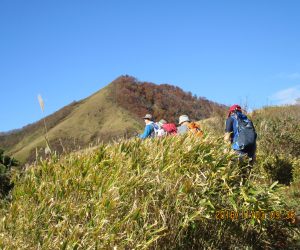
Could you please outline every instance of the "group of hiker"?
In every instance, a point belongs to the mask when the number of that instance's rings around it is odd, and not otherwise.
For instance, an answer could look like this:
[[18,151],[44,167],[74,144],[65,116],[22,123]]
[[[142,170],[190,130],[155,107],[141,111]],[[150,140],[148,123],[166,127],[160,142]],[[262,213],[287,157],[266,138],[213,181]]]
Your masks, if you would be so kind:
[[191,121],[187,115],[181,115],[179,118],[179,124],[178,128],[174,123],[168,123],[166,120],[162,119],[158,122],[155,123],[151,114],[146,114],[143,118],[145,122],[146,126],[145,127],[144,133],[139,136],[142,140],[143,139],[154,137],[161,137],[169,135],[185,134],[191,131],[195,133],[199,136],[202,136],[202,130],[201,130],[199,125]]
[[[247,156],[251,165],[255,161],[256,141],[257,135],[253,124],[251,120],[243,113],[242,109],[239,105],[235,104],[230,107],[225,124],[225,134],[224,139],[226,143],[231,144],[231,148],[241,157]],[[175,123],[168,123],[166,120],[162,119],[158,122],[154,122],[153,118],[151,114],[147,114],[143,117],[145,124],[145,128],[143,134],[138,136],[142,139],[172,135],[191,133],[199,137],[203,137],[203,132],[200,127],[197,123],[191,121],[187,115],[181,115],[179,118],[179,124],[178,128]]]

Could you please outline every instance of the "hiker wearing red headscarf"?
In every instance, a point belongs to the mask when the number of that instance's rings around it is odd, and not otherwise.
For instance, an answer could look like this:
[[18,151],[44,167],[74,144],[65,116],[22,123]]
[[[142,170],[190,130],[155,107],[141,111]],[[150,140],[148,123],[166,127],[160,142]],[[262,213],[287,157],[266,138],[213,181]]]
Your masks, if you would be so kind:
[[231,144],[232,149],[237,152],[239,156],[243,157],[244,156],[248,156],[250,165],[252,165],[255,159],[256,143],[256,137],[257,137],[254,126],[251,120],[244,114],[243,115],[242,109],[239,105],[235,104],[230,107],[227,118],[226,122],[225,133],[225,141]]

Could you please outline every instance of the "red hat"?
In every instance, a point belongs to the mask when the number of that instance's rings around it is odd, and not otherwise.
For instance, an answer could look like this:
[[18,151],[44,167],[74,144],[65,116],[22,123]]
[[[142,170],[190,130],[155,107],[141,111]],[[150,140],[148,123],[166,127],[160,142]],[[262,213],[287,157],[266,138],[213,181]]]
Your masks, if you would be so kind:
[[228,117],[232,114],[231,113],[237,110],[240,111],[242,110],[240,106],[236,104],[234,105],[232,105],[229,110]]

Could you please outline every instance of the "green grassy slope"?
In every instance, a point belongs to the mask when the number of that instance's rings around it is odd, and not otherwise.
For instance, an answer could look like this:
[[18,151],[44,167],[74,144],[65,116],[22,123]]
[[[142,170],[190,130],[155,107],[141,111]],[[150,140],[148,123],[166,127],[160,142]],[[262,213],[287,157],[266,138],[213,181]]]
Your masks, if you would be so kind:
[[[33,139],[39,136],[43,133],[44,133],[44,127],[43,120],[41,120],[37,122],[26,126],[21,129],[12,131],[8,133],[2,133],[0,136],[0,146],[6,150],[8,150],[12,149],[15,145],[19,143],[23,140],[26,140],[26,137]],[[74,102],[69,105],[68,105],[56,112],[52,114],[47,117],[47,126],[49,130],[55,126],[72,112],[75,108],[79,106],[81,102]]]
[[[109,99],[110,91],[110,85],[94,94],[94,95],[81,101],[79,105],[74,106],[73,110],[61,120],[54,125],[48,132],[50,144],[56,150],[61,151],[66,148],[78,148],[80,146],[86,146],[98,139],[102,141],[107,141],[112,138],[125,135],[141,128],[141,121],[138,120],[126,110],[117,105]],[[45,147],[44,131],[42,126],[41,126],[34,130],[17,143],[10,148],[9,153],[19,160],[24,161],[26,160],[28,156],[34,156],[36,148],[40,149]]]

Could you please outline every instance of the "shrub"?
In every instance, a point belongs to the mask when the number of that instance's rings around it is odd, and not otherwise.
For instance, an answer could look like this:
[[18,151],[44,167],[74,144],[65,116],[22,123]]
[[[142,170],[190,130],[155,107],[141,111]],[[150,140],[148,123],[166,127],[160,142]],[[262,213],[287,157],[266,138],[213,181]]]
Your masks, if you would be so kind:
[[272,181],[277,181],[281,184],[289,185],[292,182],[293,178],[293,160],[290,159],[284,156],[280,156],[276,155],[274,156],[264,157],[264,159],[262,163],[263,168],[265,169],[269,176]]
[[18,164],[18,162],[14,159],[4,154],[4,150],[0,149],[0,199],[2,199],[6,197],[11,189],[13,188],[13,184],[11,182],[11,167],[19,165]]

